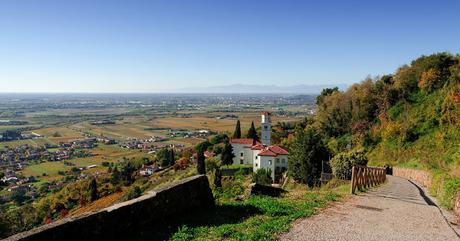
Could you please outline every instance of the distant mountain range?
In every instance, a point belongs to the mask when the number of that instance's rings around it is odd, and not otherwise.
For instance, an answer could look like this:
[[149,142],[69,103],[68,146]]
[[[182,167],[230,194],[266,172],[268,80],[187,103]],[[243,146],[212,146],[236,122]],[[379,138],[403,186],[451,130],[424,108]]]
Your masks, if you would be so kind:
[[167,92],[176,93],[235,93],[251,93],[258,94],[275,93],[286,94],[290,93],[295,94],[319,94],[323,88],[327,88],[338,87],[343,90],[347,88],[347,85],[343,84],[333,85],[296,85],[288,86],[266,85],[256,85],[236,84],[231,85],[218,86],[204,87],[198,87],[182,88],[169,91]]

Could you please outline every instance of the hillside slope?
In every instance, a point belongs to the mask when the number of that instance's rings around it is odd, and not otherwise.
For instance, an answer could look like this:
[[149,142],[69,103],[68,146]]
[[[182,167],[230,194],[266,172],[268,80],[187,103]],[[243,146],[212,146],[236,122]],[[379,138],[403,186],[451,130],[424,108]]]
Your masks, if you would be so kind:
[[452,207],[451,199],[460,187],[460,56],[447,53],[439,53],[428,56],[422,56],[409,64],[401,67],[393,74],[375,78],[369,78],[343,92],[336,89],[325,89],[318,98],[318,112],[315,122],[316,127],[324,134],[327,145],[333,154],[359,149],[366,151],[370,165],[390,165],[429,170],[433,172],[436,189],[431,191],[433,195],[437,195],[445,206]]

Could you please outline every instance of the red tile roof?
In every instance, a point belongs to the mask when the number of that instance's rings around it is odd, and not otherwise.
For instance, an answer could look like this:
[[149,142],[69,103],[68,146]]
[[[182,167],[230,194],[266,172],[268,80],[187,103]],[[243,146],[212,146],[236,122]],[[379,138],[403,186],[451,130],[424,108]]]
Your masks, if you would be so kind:
[[289,153],[288,151],[278,146],[269,146],[268,149],[275,153],[279,155],[288,155]]
[[278,146],[269,146],[267,147],[266,147],[257,155],[262,156],[275,156],[275,157],[279,155],[287,155],[289,154],[288,151]]
[[230,142],[232,144],[239,144],[250,145],[252,146],[254,142],[252,138],[241,138],[239,139],[231,139]]
[[261,156],[273,156],[284,155],[288,155],[289,153],[288,151],[278,146],[273,145],[271,146],[265,146],[259,142],[257,140],[255,144],[254,143],[253,139],[249,138],[241,138],[239,139],[231,139],[230,142],[232,144],[241,144],[246,145],[247,148],[251,148],[251,150],[260,150],[262,151],[258,154]]
[[272,156],[276,157],[278,155],[273,152],[267,149],[266,149],[262,151],[257,155],[262,156]]

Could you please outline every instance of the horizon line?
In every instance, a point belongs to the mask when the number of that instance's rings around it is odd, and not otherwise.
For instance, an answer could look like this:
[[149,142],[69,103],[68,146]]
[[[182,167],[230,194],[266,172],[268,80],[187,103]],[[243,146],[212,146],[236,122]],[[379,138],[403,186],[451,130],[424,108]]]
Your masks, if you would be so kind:
[[0,92],[0,95],[7,94],[316,94],[312,92],[306,93],[308,92],[213,92],[215,93],[207,92],[183,92],[177,91],[179,92]]

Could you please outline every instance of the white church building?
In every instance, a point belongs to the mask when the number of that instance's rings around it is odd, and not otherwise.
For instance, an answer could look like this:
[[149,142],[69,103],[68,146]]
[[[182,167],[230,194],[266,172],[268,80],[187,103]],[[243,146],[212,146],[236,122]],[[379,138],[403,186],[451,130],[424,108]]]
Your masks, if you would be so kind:
[[245,164],[252,165],[254,173],[261,168],[267,169],[271,171],[271,177],[276,182],[287,169],[288,165],[288,151],[276,145],[271,145],[271,118],[269,112],[263,112],[261,122],[261,135],[260,142],[249,138],[231,139],[230,142],[233,148],[233,152],[235,156],[233,160],[233,164]]

